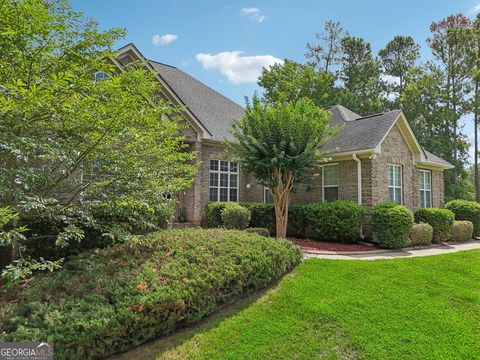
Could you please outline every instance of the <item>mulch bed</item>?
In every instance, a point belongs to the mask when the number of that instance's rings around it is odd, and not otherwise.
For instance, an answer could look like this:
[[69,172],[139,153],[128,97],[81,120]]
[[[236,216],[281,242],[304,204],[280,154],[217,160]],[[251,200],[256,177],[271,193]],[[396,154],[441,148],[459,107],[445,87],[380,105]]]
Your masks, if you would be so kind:
[[306,239],[291,239],[294,244],[298,246],[303,250],[310,250],[333,251],[338,251],[336,252],[345,251],[371,251],[378,250],[380,247],[361,244],[349,244],[329,242],[315,241],[310,240]]

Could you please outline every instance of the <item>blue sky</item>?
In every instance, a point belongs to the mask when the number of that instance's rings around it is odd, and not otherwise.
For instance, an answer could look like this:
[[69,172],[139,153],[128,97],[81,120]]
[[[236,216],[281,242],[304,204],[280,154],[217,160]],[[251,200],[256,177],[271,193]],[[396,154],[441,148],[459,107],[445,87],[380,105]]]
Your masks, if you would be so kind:
[[[304,62],[305,43],[314,41],[314,34],[322,30],[324,22],[328,20],[339,21],[352,35],[362,37],[371,43],[374,54],[396,35],[410,35],[422,46],[422,59],[429,59],[430,53],[425,43],[429,35],[430,24],[452,14],[461,12],[472,17],[480,10],[480,0],[425,0],[388,1],[384,0],[290,1],[250,1],[138,0],[134,1],[118,0],[73,0],[73,7],[98,21],[102,28],[125,27],[128,35],[124,41],[118,42],[120,46],[132,41],[147,58],[176,66],[243,106],[245,96],[251,97],[258,88],[255,79],[261,66],[286,58]],[[466,125],[465,132],[469,137],[472,133],[472,126]]]

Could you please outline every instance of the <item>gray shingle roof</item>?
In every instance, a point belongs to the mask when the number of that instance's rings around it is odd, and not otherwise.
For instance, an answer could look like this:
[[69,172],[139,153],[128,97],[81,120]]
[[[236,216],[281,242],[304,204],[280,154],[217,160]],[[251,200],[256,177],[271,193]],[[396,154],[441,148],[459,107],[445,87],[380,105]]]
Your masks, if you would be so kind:
[[[215,141],[233,140],[230,132],[232,121],[244,115],[244,108],[179,69],[175,67],[149,60],[150,65],[155,69],[182,101],[212,135]],[[324,146],[324,150],[331,151],[338,153],[371,149],[378,145],[382,140],[396,120],[402,110],[395,110],[368,116],[362,116],[340,105],[328,108],[331,113],[330,124],[334,126],[341,126],[342,128],[339,134]],[[448,162],[429,152],[425,151],[429,161],[450,165]]]
[[426,150],[424,150],[427,157],[427,160],[430,161],[447,165],[452,165],[452,164],[445,160],[430,152]]
[[[402,110],[395,110],[379,114],[363,117],[343,107],[336,106],[329,109],[333,114],[331,120],[331,125],[338,125],[342,127],[339,134],[324,146],[324,150],[339,152],[344,152],[371,149],[378,145],[382,140],[397,118]],[[348,113],[342,114],[343,109],[348,110]]]
[[244,110],[242,107],[181,70],[175,67],[153,61],[148,61],[152,66],[160,75],[183,102],[202,124],[213,136],[214,140],[220,141],[233,139],[230,133],[231,126],[233,119],[240,118],[244,115]]

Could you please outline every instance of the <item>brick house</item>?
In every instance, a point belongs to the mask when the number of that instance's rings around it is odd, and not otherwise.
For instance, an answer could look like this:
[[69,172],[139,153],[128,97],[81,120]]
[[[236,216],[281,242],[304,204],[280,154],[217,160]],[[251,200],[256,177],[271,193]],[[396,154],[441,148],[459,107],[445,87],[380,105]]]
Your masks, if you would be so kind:
[[[397,110],[366,116],[359,115],[338,104],[330,108],[332,126],[342,126],[341,132],[324,147],[330,153],[319,170],[314,171],[311,182],[297,186],[292,197],[292,203],[328,201],[339,199],[355,201],[368,207],[386,201],[402,204],[411,209],[422,207],[440,207],[444,205],[443,170],[454,168],[451,164],[422,148],[418,142],[402,111]],[[189,126],[182,132],[190,150],[198,152],[201,164],[192,187],[178,193],[177,218],[181,212],[189,223],[199,224],[204,216],[204,207],[210,201],[271,202],[268,190],[257,184],[253,176],[243,171],[234,160],[228,159],[225,153],[224,140],[232,140],[230,129],[232,120],[244,116],[243,108],[179,69],[172,66],[145,59],[132,43],[118,50],[117,66],[122,67],[133,61],[141,61],[154,72],[162,87],[161,96],[175,104],[184,106],[183,117]]]

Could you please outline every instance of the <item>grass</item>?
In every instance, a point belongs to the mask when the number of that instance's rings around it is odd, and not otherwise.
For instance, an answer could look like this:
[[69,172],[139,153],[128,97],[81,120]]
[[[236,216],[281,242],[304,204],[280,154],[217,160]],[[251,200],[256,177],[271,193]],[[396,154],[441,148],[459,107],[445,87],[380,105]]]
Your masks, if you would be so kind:
[[156,348],[156,353],[149,352],[148,358],[167,359],[317,359],[480,359],[480,251],[475,250],[446,255],[407,259],[364,261],[306,260],[276,286],[245,307],[226,317],[218,319],[183,338],[176,347]]

